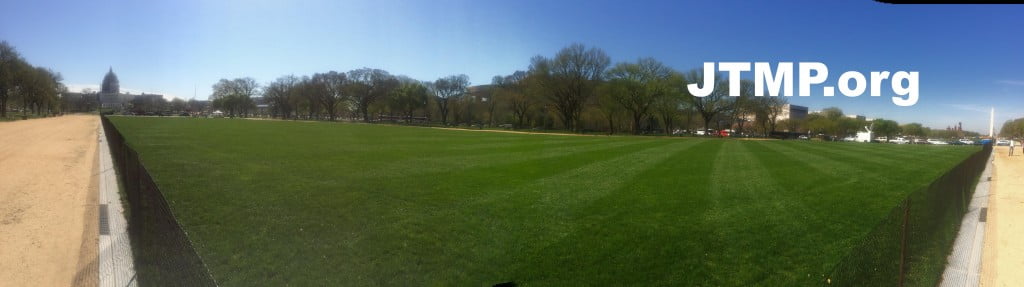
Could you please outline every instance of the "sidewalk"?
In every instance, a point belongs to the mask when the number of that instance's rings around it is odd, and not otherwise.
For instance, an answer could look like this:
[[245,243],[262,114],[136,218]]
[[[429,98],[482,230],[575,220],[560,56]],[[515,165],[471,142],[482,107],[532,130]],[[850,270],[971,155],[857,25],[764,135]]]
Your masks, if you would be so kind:
[[983,246],[988,218],[987,211],[992,184],[991,179],[994,168],[992,161],[994,153],[987,156],[985,167],[981,174],[969,203],[967,211],[961,220],[961,224],[941,280],[939,286],[979,286],[982,256],[984,250]]
[[1008,156],[1008,147],[1004,146],[994,148],[995,156],[991,195],[989,199],[988,224],[985,235],[981,274],[981,286],[1020,286],[1024,280],[1024,155],[1022,155],[1021,148],[1017,146],[1014,157]]
[[110,286],[137,286],[131,246],[127,229],[127,224],[120,196],[116,173],[114,169],[109,147],[103,127],[99,124],[99,168],[100,172],[99,185],[100,220],[99,257],[99,279],[101,287]]

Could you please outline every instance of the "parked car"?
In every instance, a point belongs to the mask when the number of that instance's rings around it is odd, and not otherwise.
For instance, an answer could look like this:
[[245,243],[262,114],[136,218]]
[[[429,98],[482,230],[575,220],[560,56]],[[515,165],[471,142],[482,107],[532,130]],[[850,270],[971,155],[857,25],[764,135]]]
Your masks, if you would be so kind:
[[804,140],[809,140],[809,137],[805,135],[801,135],[797,138],[799,139]]
[[842,139],[842,140],[846,142],[854,142],[858,139],[857,138],[852,136],[849,136]]
[[883,136],[884,137],[876,137],[874,140],[878,142],[888,142],[888,138]]
[[917,138],[919,139],[915,139],[914,142],[916,144],[928,144],[927,139],[921,138]]
[[936,139],[930,139],[927,141],[929,144],[938,145],[948,145],[948,143],[944,141]]
[[890,143],[901,144],[907,144],[911,143],[911,140],[903,137],[899,137],[891,141],[890,142]]
[[998,146],[1006,146],[1010,145],[1010,141],[1005,139],[1000,139],[1002,140],[997,140],[995,145]]
[[715,130],[711,129],[706,129],[708,130],[698,130],[696,131],[696,135],[711,135],[716,134]]
[[967,145],[974,145],[975,143],[974,141],[967,139],[961,139],[957,142]]

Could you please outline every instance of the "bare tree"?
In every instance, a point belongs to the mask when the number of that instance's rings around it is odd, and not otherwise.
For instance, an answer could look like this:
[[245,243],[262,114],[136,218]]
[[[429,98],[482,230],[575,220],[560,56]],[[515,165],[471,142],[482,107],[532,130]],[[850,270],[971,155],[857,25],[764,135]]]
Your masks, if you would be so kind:
[[632,121],[632,129],[634,134],[639,134],[641,130],[641,122],[648,117],[652,106],[658,99],[667,95],[671,91],[668,82],[672,74],[672,70],[652,58],[639,59],[636,63],[619,63],[608,71],[607,76],[611,99],[621,106],[630,114]]
[[531,60],[530,73],[544,89],[543,95],[548,99],[557,111],[566,129],[574,131],[579,131],[579,118],[586,101],[595,94],[596,87],[602,79],[605,69],[610,65],[610,59],[603,50],[596,48],[588,49],[581,44],[572,44],[558,52],[551,60],[538,55]]
[[769,136],[775,131],[778,124],[778,119],[787,103],[787,99],[777,96],[764,96],[756,99],[756,120],[762,128],[766,136]]
[[398,80],[386,71],[378,69],[364,68],[350,71],[347,74],[352,98],[358,111],[365,122],[369,122],[369,108],[372,103],[379,99],[387,96],[391,90],[398,86]]
[[619,123],[624,112],[623,106],[618,103],[615,98],[615,93],[616,93],[611,85],[600,85],[597,90],[597,95],[592,102],[593,106],[599,111],[606,121],[608,129],[608,134],[615,134],[617,130],[617,123]]
[[730,121],[736,125],[736,130],[738,133],[742,133],[748,118],[756,113],[758,102],[754,97],[754,83],[750,80],[742,79],[740,83],[740,90],[739,97],[733,97],[732,102],[732,108],[728,110]]
[[[522,128],[526,118],[536,101],[528,90],[530,86],[528,82],[529,80],[527,72],[521,71],[517,71],[512,74],[503,77],[496,83],[498,95],[507,101],[513,115],[513,119],[515,123],[515,128]],[[497,81],[500,77],[496,77],[492,81]]]
[[272,107],[272,112],[275,116],[280,113],[282,119],[289,119],[295,110],[295,98],[298,93],[297,88],[300,83],[299,79],[292,75],[279,77],[264,88],[263,94]]
[[442,125],[447,125],[452,100],[460,97],[466,93],[466,90],[469,85],[469,77],[463,74],[458,74],[440,78],[435,81],[431,87],[438,105],[439,112],[442,120]]
[[653,112],[662,122],[662,126],[666,135],[671,135],[674,128],[676,120],[685,102],[683,99],[681,91],[677,88],[684,86],[682,75],[677,72],[673,71],[667,80],[668,89],[665,94],[655,98],[652,106]]
[[733,107],[732,100],[728,95],[728,82],[720,77],[715,83],[716,87],[712,93],[705,97],[697,97],[690,94],[684,83],[703,83],[703,72],[698,69],[695,69],[683,75],[685,80],[680,87],[686,97],[695,111],[700,114],[704,122],[703,129],[708,129],[711,121],[715,116],[728,111]]

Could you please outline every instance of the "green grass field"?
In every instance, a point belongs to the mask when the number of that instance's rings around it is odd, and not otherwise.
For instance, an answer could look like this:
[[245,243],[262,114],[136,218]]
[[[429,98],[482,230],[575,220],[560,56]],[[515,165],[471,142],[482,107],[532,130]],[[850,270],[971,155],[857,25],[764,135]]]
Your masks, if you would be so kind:
[[980,148],[972,147],[678,138],[530,135],[378,125],[213,119],[111,117],[147,166],[218,282],[223,286],[282,285],[342,285],[483,286],[511,280],[526,286],[631,285],[747,285],[800,286],[817,284],[903,197],[925,185]]

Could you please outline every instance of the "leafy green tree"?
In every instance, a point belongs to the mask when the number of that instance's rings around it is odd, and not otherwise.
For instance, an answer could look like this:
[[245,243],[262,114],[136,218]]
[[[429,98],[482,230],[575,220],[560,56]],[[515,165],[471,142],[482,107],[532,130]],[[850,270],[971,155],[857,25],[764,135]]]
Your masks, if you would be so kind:
[[876,119],[871,123],[873,124],[872,131],[877,135],[881,136],[885,136],[890,139],[894,136],[900,132],[900,126],[896,121],[883,119]]
[[[341,106],[352,98],[350,94],[350,87],[355,84],[350,81],[345,73],[341,73],[334,71],[330,71],[325,73],[317,73],[312,76],[310,80],[310,90],[315,96],[319,105],[325,112],[329,121],[334,121],[338,115],[338,110]],[[364,117],[368,114],[364,113]]]
[[1012,120],[1006,121],[1002,126],[999,133],[999,137],[1018,139],[1024,137],[1024,118],[1020,118]]
[[390,102],[389,106],[394,110],[400,112],[407,123],[411,122],[414,114],[416,110],[422,109],[427,106],[430,92],[424,83],[408,78],[400,78],[401,83],[397,88],[393,90],[389,100]]
[[908,136],[921,137],[925,137],[927,133],[925,132],[925,128],[919,123],[909,123],[901,126],[902,134]]
[[213,85],[213,93],[210,97],[213,103],[214,108],[227,110],[230,117],[239,116],[246,116],[254,106],[252,97],[256,95],[259,87],[254,78],[246,77],[244,78],[237,78],[232,80],[222,79]]
[[20,75],[27,64],[21,56],[12,45],[5,41],[0,41],[0,118],[5,118],[9,100],[18,92]]

